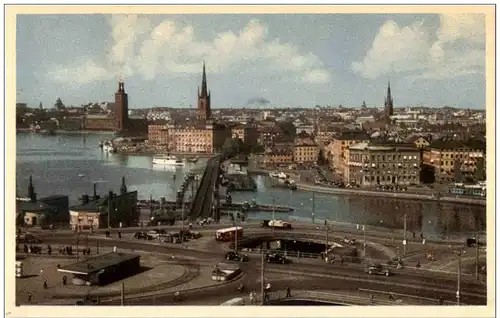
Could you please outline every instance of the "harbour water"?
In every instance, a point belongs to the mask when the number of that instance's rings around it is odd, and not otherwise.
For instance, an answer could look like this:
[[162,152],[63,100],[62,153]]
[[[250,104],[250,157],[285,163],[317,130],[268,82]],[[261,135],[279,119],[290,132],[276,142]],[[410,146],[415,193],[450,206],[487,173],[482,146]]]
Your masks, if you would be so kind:
[[[17,137],[16,187],[18,195],[26,195],[29,176],[31,173],[38,197],[56,194],[67,194],[70,198],[70,202],[75,203],[82,194],[92,192],[92,184],[96,182],[99,193],[104,193],[111,189],[117,192],[123,175],[129,189],[138,191],[140,199],[147,199],[152,195],[155,199],[164,196],[168,200],[175,200],[175,195],[186,172],[202,168],[206,159],[201,158],[196,164],[191,163],[182,168],[155,168],[151,156],[115,154],[107,154],[97,146],[101,140],[110,138],[109,135],[90,134],[84,135],[65,135],[47,136],[21,132]],[[233,192],[233,202],[250,201],[254,199],[260,204],[273,204],[289,206],[295,209],[290,215],[281,215],[276,218],[295,219],[312,222],[313,211],[315,222],[319,224],[326,219],[334,221],[402,229],[405,213],[407,217],[407,227],[409,231],[424,232],[428,236],[453,236],[485,230],[486,208],[482,206],[451,204],[440,204],[433,202],[327,194],[271,188],[267,176],[256,176],[257,192]],[[272,217],[271,213],[250,213],[248,219],[264,219]]]

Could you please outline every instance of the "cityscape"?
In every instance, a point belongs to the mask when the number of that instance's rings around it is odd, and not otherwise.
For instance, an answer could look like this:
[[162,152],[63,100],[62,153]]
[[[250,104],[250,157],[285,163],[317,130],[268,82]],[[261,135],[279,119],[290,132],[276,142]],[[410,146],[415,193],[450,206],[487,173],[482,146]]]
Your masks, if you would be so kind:
[[[487,254],[486,233],[487,159],[484,52],[484,15],[471,13],[456,15],[378,16],[366,20],[374,28],[363,59],[353,52],[352,64],[344,69],[330,70],[328,57],[312,44],[301,47],[300,33],[273,38],[276,25],[294,23],[291,18],[250,16],[244,24],[220,16],[222,26],[212,43],[201,35],[202,17],[137,15],[80,16],[73,22],[110,37],[113,47],[104,49],[84,33],[78,41],[88,41],[92,51],[106,52],[114,63],[71,66],[48,73],[51,78],[39,81],[40,88],[32,88],[22,80],[38,72],[35,66],[50,55],[36,56],[48,43],[30,41],[39,35],[30,27],[44,17],[18,17],[16,129],[16,267],[15,306],[446,306],[487,306],[492,300],[487,294]],[[341,100],[343,90],[335,87],[336,76],[359,77],[374,85]],[[49,16],[44,23],[61,28],[61,38],[72,33],[71,16]],[[413,53],[428,52],[413,47],[425,31],[438,37],[425,36],[433,62],[411,59]],[[454,61],[451,46],[469,40],[475,52]],[[469,85],[480,78],[476,93],[470,90],[458,97],[440,85]],[[165,78],[172,82],[162,97],[152,93]],[[384,43],[408,52],[404,57],[380,49]],[[325,14],[348,25],[357,19]],[[409,84],[410,70],[424,77]],[[61,44],[60,51],[74,52],[73,44]],[[177,77],[182,71],[197,82]],[[404,59],[420,67],[401,66]],[[437,50],[450,58],[439,61]],[[47,104],[56,86],[59,93]],[[143,44],[132,43],[145,35]],[[369,37],[357,29],[359,37]]]

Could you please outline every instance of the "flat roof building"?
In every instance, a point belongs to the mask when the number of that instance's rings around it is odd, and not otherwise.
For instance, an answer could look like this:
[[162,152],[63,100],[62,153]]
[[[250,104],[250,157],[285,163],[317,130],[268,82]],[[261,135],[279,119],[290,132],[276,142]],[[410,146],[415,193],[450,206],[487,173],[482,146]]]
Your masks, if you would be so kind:
[[140,270],[140,255],[127,253],[116,252],[113,252],[105,254],[59,268],[58,271],[60,272],[73,274],[73,284],[78,285],[103,285],[108,284],[134,274]]

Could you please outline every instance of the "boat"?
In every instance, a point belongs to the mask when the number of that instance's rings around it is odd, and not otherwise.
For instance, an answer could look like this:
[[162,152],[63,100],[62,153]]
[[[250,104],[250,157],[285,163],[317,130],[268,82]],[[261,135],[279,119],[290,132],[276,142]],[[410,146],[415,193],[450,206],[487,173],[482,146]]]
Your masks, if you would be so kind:
[[154,164],[163,165],[182,166],[184,166],[184,161],[174,156],[170,156],[168,155],[166,156],[161,156],[153,157],[153,162]]
[[189,157],[185,160],[188,162],[192,163],[196,163],[198,160],[198,158],[196,157]]
[[270,171],[269,176],[273,178],[278,178],[279,177],[279,173],[275,172],[271,172]]
[[109,153],[113,153],[117,152],[117,150],[114,146],[111,141],[107,141],[103,143],[103,147],[102,148],[105,152]]
[[288,175],[283,172],[281,172],[278,174],[278,178],[283,179],[288,179],[289,177]]

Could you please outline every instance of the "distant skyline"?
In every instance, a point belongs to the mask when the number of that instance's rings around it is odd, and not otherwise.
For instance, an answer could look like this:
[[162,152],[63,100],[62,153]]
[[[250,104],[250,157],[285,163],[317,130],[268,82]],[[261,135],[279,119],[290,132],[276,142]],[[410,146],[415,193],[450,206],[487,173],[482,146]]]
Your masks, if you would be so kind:
[[389,79],[395,108],[408,106],[453,107],[483,109],[485,105],[485,23],[483,14],[342,14],[212,15],[17,15],[17,100],[35,108],[41,101],[46,109],[53,106],[58,96],[67,105],[80,105],[92,101],[113,101],[118,79],[123,77],[131,109],[151,107],[196,107],[197,88],[201,83],[202,62],[206,62],[208,86],[212,93],[212,107],[313,107],[317,104],[348,107],[360,106],[364,100],[368,107],[382,107]]

